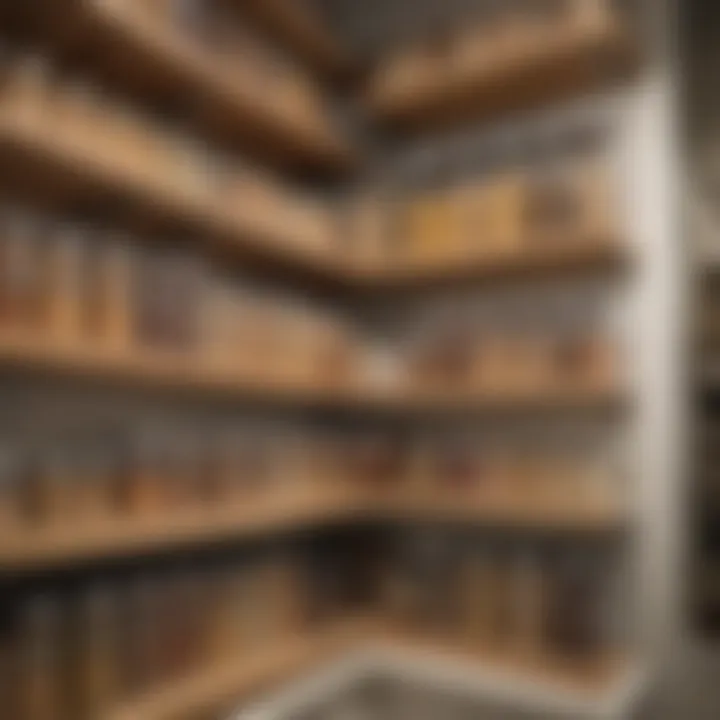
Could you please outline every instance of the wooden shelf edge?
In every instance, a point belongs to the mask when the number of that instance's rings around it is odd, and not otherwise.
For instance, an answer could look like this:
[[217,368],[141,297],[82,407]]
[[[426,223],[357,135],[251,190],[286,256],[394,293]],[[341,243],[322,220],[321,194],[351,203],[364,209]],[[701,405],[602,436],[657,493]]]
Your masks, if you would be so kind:
[[[331,670],[341,661],[361,652],[363,659],[354,669],[360,682],[368,675],[385,674],[414,682],[424,682],[430,687],[446,687],[488,700],[505,699],[518,708],[530,701],[544,709],[597,713],[598,709],[613,708],[630,700],[630,690],[638,691],[639,673],[629,658],[605,655],[582,667],[566,662],[551,663],[546,657],[524,653],[503,653],[462,649],[436,639],[419,638],[406,633],[398,633],[367,617],[334,622],[325,629],[285,639],[241,662],[212,669],[167,685],[119,707],[102,720],[172,720],[189,712],[200,711],[264,690],[272,693],[274,684],[291,682],[299,676]],[[262,706],[272,710],[271,700]]]
[[269,136],[284,146],[287,151],[303,161],[326,169],[345,172],[357,162],[357,154],[348,141],[333,131],[329,119],[327,128],[316,127],[303,123],[294,123],[285,111],[275,106],[272,98],[242,86],[232,74],[227,72],[193,44],[157,23],[153,25],[148,24],[129,6],[109,0],[88,0],[79,6],[97,32],[121,37],[123,41],[134,46],[183,77],[186,83],[207,95],[211,95],[217,103],[229,108],[237,115],[239,123],[249,125],[252,136]]
[[319,73],[332,81],[339,81],[354,75],[357,65],[316,12],[314,14],[309,7],[305,8],[296,0],[250,0],[237,3],[271,34]]
[[313,670],[351,650],[362,636],[364,624],[353,620],[335,623],[325,630],[284,638],[273,647],[259,649],[256,653],[236,663],[232,663],[190,676],[180,681],[171,683],[119,707],[108,714],[102,720],[169,720],[231,701],[236,698],[266,688],[270,683],[286,681],[300,673]]
[[289,228],[287,235],[261,227],[250,217],[244,218],[237,209],[232,213],[221,213],[201,197],[192,197],[130,175],[86,151],[81,145],[65,141],[15,116],[6,108],[0,114],[0,145],[51,168],[76,186],[91,186],[132,199],[132,205],[144,208],[153,216],[159,215],[179,224],[185,224],[207,234],[206,246],[217,252],[235,254],[306,274],[345,291],[366,292],[412,289],[421,286],[446,283],[461,280],[486,283],[530,277],[563,277],[572,274],[587,274],[613,272],[629,267],[632,262],[632,251],[617,237],[572,238],[542,252],[519,252],[496,257],[458,256],[425,262],[381,263],[366,264],[354,262],[328,250],[312,249],[294,242]]
[[571,391],[550,387],[546,391],[518,394],[474,392],[465,387],[450,391],[422,392],[409,388],[391,392],[355,385],[321,385],[290,378],[244,376],[204,364],[207,360],[202,354],[120,350],[110,346],[56,341],[37,333],[0,332],[0,368],[32,373],[39,372],[72,376],[126,386],[130,385],[162,391],[168,390],[271,405],[311,407],[377,413],[482,413],[608,412],[623,411],[628,407],[629,397],[623,388],[578,388]]
[[461,281],[482,283],[510,281],[516,279],[551,277],[560,277],[626,270],[633,264],[633,252],[615,235],[585,237],[574,236],[567,242],[559,242],[554,247],[544,248],[542,252],[520,251],[495,256],[481,255],[477,253],[458,254],[447,258],[431,258],[424,262],[418,260],[381,266],[377,264],[360,266],[355,269],[355,280],[369,289],[410,289],[420,286],[439,285]]
[[466,69],[448,81],[429,82],[424,78],[416,88],[407,88],[402,92],[376,87],[371,83],[366,93],[366,103],[372,115],[387,122],[408,127],[421,128],[462,122],[462,118],[473,119],[488,119],[516,109],[537,107],[567,95],[572,96],[594,87],[615,74],[608,68],[601,72],[601,67],[612,60],[612,68],[632,67],[636,60],[630,36],[614,16],[601,31],[591,31],[579,26],[565,29],[552,43],[523,47],[523,54],[494,65]]
[[57,568],[116,558],[128,558],[139,554],[170,553],[186,548],[197,548],[278,533],[320,528],[347,523],[386,522],[438,523],[501,527],[517,531],[603,535],[620,533],[628,527],[628,517],[620,507],[541,507],[535,504],[524,507],[516,503],[494,508],[481,500],[434,501],[421,502],[408,498],[391,500],[368,493],[343,492],[329,485],[325,492],[276,498],[250,499],[233,507],[211,508],[201,511],[180,511],[138,518],[105,517],[83,525],[80,521],[70,529],[52,526],[44,529],[8,530],[0,535],[0,572],[30,572],[40,569]]

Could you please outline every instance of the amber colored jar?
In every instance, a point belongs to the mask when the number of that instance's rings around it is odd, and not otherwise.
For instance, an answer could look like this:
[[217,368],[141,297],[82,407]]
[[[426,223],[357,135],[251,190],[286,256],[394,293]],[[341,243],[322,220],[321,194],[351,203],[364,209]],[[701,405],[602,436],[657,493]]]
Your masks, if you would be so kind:
[[87,338],[122,352],[128,350],[131,342],[132,277],[135,260],[135,252],[129,240],[123,237],[116,237],[88,248],[86,261],[84,265],[83,292],[84,328]]
[[42,449],[40,457],[26,467],[23,482],[23,513],[28,522],[41,525],[67,522],[72,519],[71,509],[74,503],[74,485],[76,478],[71,458],[67,452],[60,448],[50,448]]
[[42,317],[42,281],[40,244],[36,225],[31,218],[19,215],[8,218],[5,222],[0,242],[0,325],[14,329],[35,330],[40,328]]
[[61,601],[56,595],[38,595],[30,598],[24,602],[20,638],[19,656],[20,676],[19,680],[21,716],[24,720],[65,720],[66,702],[66,687],[63,681],[63,613]]
[[12,532],[21,523],[21,471],[19,452],[11,447],[0,447],[0,535],[4,532]]
[[43,239],[42,248],[43,285],[42,292],[42,309],[43,323],[51,336],[61,342],[75,342],[82,336],[82,313],[83,295],[82,291],[84,254],[83,238],[79,230],[65,229]]
[[151,429],[140,431],[131,442],[126,469],[120,490],[120,506],[130,514],[143,515],[161,513],[166,510],[171,502],[169,495],[169,487],[172,480],[170,476],[171,463],[168,462],[170,452],[167,436],[161,432]]
[[78,694],[77,703],[78,711],[83,720],[94,720],[105,715],[117,699],[119,692],[119,658],[118,635],[119,628],[118,601],[118,594],[113,588],[105,586],[96,586],[86,591],[80,601],[75,631],[76,641],[76,658],[75,669]]
[[545,634],[550,651],[577,661],[593,661],[609,644],[606,612],[607,590],[605,586],[606,575],[603,569],[603,563],[580,552],[576,552],[555,558],[549,569],[548,584],[548,600],[545,624]]

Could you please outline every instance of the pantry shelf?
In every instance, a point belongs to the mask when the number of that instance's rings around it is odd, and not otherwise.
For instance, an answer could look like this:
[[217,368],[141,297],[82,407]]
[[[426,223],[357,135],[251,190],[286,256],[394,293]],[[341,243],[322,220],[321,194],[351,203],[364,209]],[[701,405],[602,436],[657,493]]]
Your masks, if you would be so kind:
[[356,281],[374,289],[395,290],[410,289],[461,282],[476,283],[501,283],[507,281],[542,278],[553,280],[569,277],[588,276],[619,272],[629,268],[632,263],[632,253],[625,243],[617,237],[603,237],[576,233],[571,237],[538,250],[525,250],[487,255],[467,253],[444,258],[432,258],[427,261],[410,261],[371,265],[358,268],[355,273]]
[[11,530],[6,528],[0,536],[0,571],[29,571],[160,552],[166,552],[181,548],[198,547],[263,535],[332,525],[352,520],[362,512],[362,506],[351,498],[328,492],[321,495],[248,500],[240,503],[190,511],[166,511],[161,514],[149,513],[142,517],[128,518],[96,517],[85,522],[79,520],[69,528],[53,525],[25,530]]
[[337,80],[345,78],[354,72],[354,62],[321,18],[308,7],[296,0],[251,0],[238,2],[239,6],[251,15],[287,47],[319,73],[331,79]]
[[[597,709],[618,712],[630,705],[642,682],[642,673],[626,658],[604,655],[581,662],[564,661],[541,653],[479,650],[440,642],[436,636],[430,640],[388,628],[387,624],[373,619],[357,618],[336,623],[314,634],[292,637],[239,663],[233,663],[177,681],[124,705],[108,715],[107,720],[172,720],[186,716],[188,712],[201,712],[247,696],[277,682],[324,671],[331,663],[333,668],[341,661],[352,660],[360,681],[367,675],[395,676],[414,682],[425,679],[432,688],[441,684],[453,689],[476,694],[481,686],[484,697],[512,699],[515,707],[543,708],[558,712],[575,712],[597,716]],[[266,710],[273,710],[271,701]]]
[[213,201],[210,193],[190,193],[179,187],[149,176],[128,165],[120,167],[109,158],[95,154],[82,137],[68,137],[56,132],[45,123],[33,122],[11,105],[0,107],[0,153],[18,190],[26,187],[50,206],[122,209],[124,216],[141,224],[194,233],[214,252],[310,276],[315,281],[333,284],[342,283],[344,267],[329,251],[298,240],[292,227],[285,228],[273,218],[258,215],[250,203],[235,203],[231,210]]
[[442,687],[465,696],[510,703],[513,708],[572,717],[616,718],[629,716],[647,680],[647,672],[638,662],[618,654],[607,652],[584,658],[561,658],[538,649],[482,649],[482,644],[477,645],[435,635],[427,637],[380,622],[374,636],[374,645],[377,658],[375,664],[392,676],[415,683],[421,682],[430,687]]
[[84,522],[80,519],[69,528],[53,523],[45,527],[35,526],[26,530],[6,528],[0,536],[0,572],[30,572],[35,570],[73,566],[90,562],[194,548],[266,535],[347,524],[385,522],[437,523],[488,526],[515,531],[537,531],[545,533],[571,533],[580,535],[613,534],[627,528],[627,517],[618,506],[566,502],[553,504],[514,499],[501,504],[468,498],[419,501],[407,495],[388,500],[381,491],[377,494],[337,490],[345,484],[338,479],[337,483],[328,483],[322,492],[247,500],[241,503],[188,511],[178,510],[130,518],[100,516]]
[[431,391],[408,388],[394,391],[375,389],[360,385],[322,385],[291,379],[242,375],[205,364],[201,354],[130,350],[85,343],[55,341],[39,334],[0,332],[0,368],[32,374],[40,373],[108,382],[119,385],[216,397],[234,402],[241,400],[266,405],[293,406],[375,413],[406,414],[452,414],[586,412],[616,413],[627,410],[629,398],[621,387],[578,388],[553,386],[525,391],[501,392],[479,392],[461,386],[451,391]]
[[126,703],[110,712],[104,720],[171,720],[213,709],[275,683],[290,679],[298,674],[316,669],[323,664],[343,655],[361,643],[366,624],[355,620],[333,623],[328,628],[308,634],[285,637],[272,646],[252,654],[244,653],[243,659],[189,676],[181,681],[172,682],[135,700]]
[[[473,121],[494,119],[508,112],[530,109],[590,90],[624,71],[632,64],[630,42],[619,19],[613,15],[597,25],[570,22],[551,33],[538,31],[515,40],[511,50],[510,41],[492,57],[478,50],[487,45],[487,38],[475,40],[476,56],[462,63],[440,48],[439,59],[430,60],[426,55],[411,78],[406,71],[402,80],[387,79],[392,73],[392,59],[371,78],[366,94],[367,105],[372,115],[383,121],[412,130],[430,129],[438,126]],[[408,61],[400,58],[397,65]]]
[[129,3],[112,0],[74,1],[71,6],[73,12],[56,12],[54,34],[66,34],[88,47],[97,58],[98,66],[108,69],[115,82],[122,82],[133,91],[139,90],[156,100],[158,96],[173,99],[177,105],[182,98],[209,132],[237,143],[255,156],[292,169],[344,173],[352,169],[358,160],[355,150],[319,105],[312,113],[279,101],[276,93],[268,92],[238,67],[235,72],[227,63],[217,59],[142,2]]

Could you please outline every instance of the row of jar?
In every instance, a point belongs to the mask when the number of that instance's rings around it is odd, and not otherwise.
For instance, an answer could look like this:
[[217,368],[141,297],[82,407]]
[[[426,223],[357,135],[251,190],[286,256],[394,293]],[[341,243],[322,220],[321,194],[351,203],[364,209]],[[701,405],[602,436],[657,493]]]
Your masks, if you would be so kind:
[[350,199],[346,223],[354,254],[364,263],[382,265],[418,264],[432,267],[453,259],[471,259],[475,261],[520,258],[542,258],[544,253],[561,258],[563,253],[579,252],[586,248],[618,247],[621,233],[621,207],[613,187],[610,161],[595,155],[584,155],[534,167],[497,170],[485,176],[469,178],[440,188],[408,192],[394,199],[370,193]]
[[0,532],[43,527],[68,528],[122,518],[165,518],[170,513],[209,513],[254,507],[252,503],[324,500],[333,497],[363,500],[405,499],[411,501],[427,500],[542,509],[601,509],[619,501],[619,462],[603,445],[543,447],[537,444],[489,443],[479,434],[403,439],[348,433],[303,432],[268,426],[197,429],[167,425],[150,425],[126,431],[88,432],[84,434],[6,438],[0,448]]
[[109,715],[113,708],[155,687],[225,663],[244,662],[284,642],[295,633],[333,616],[320,594],[322,573],[313,557],[277,551],[247,560],[218,561],[174,569],[139,570],[129,576],[89,579],[65,588],[62,584],[27,591],[7,603],[0,639],[0,657],[4,710],[12,720],[94,720]]
[[384,101],[406,97],[412,108],[413,92],[442,96],[459,83],[471,81],[483,82],[492,77],[492,72],[510,64],[526,62],[555,51],[556,45],[570,38],[576,41],[579,32],[592,38],[612,28],[615,17],[613,3],[609,0],[515,0],[508,2],[481,6],[475,22],[463,16],[460,23],[395,52],[379,65],[370,82],[369,95],[382,109]]
[[608,551],[592,546],[545,545],[516,539],[469,541],[449,535],[416,530],[400,536],[388,553],[384,566],[380,600],[384,614],[396,628],[437,636],[467,647],[517,655],[521,658],[571,658],[578,668],[583,662],[594,663],[620,642],[622,623],[617,569]]
[[52,343],[81,344],[122,353],[161,350],[186,353],[201,370],[255,378],[284,378],[331,386],[337,384],[390,387],[417,383],[422,389],[438,385],[479,386],[489,390],[558,383],[602,386],[617,378],[619,347],[603,319],[582,311],[576,296],[566,298],[559,312],[551,307],[552,323],[529,317],[525,323],[514,323],[512,315],[494,307],[491,319],[453,311],[421,323],[401,325],[390,336],[373,338],[345,318],[308,303],[235,279],[191,253],[139,246],[126,237],[113,236],[74,226],[46,225],[23,213],[4,217],[0,248],[0,329],[26,331]]
[[[4,114],[22,127],[76,158],[80,166],[103,167],[102,178],[114,178],[119,184],[160,199],[165,207],[169,201],[181,217],[206,218],[210,226],[232,233],[234,221],[239,223],[236,232],[249,228],[260,237],[265,235],[304,247],[330,249],[334,238],[335,221],[330,207],[292,185],[284,184],[247,157],[224,151],[198,137],[192,128],[178,122],[156,117],[106,91],[88,78],[68,76],[55,68],[49,58],[41,55],[19,56],[11,55],[4,62],[0,102]],[[303,99],[302,89],[270,95],[266,86],[261,97],[280,102],[289,95],[296,97],[298,122],[313,112],[314,101]],[[307,123],[321,123],[322,117],[318,110],[316,120],[306,117]]]

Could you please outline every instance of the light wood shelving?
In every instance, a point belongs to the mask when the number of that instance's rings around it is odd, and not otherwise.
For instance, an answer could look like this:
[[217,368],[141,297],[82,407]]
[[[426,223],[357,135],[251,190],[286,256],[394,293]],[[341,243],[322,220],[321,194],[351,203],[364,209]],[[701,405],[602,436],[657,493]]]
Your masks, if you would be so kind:
[[379,119],[405,128],[418,130],[467,121],[490,120],[511,111],[529,109],[589,90],[631,65],[630,43],[619,19],[612,13],[600,27],[589,27],[581,23],[568,23],[550,36],[546,33],[538,33],[536,38],[528,37],[517,39],[514,50],[504,49],[495,60],[486,56],[473,62],[455,63],[443,59],[444,66],[433,71],[419,72],[401,87],[383,81],[384,67],[369,83],[366,100],[371,114]]
[[109,70],[114,81],[123,82],[132,90],[139,89],[151,97],[190,97],[198,117],[211,132],[234,139],[248,150],[277,164],[299,169],[311,169],[345,173],[356,163],[356,151],[328,116],[311,120],[278,104],[272,93],[243,80],[241,72],[234,72],[163,20],[141,2],[130,3],[113,0],[73,0],[66,8],[54,12],[51,33],[70,36],[74,42],[90,47],[99,66]]
[[604,534],[621,532],[626,526],[626,516],[620,506],[608,503],[548,502],[536,497],[532,502],[524,498],[512,498],[499,502],[461,496],[455,499],[419,498],[409,492],[396,493],[392,498],[382,493],[352,491],[339,481],[334,484],[329,481],[321,492],[294,494],[290,490],[280,496],[253,498],[233,506],[207,507],[203,509],[167,511],[160,516],[150,513],[144,517],[101,516],[66,528],[59,524],[23,529],[4,528],[0,535],[0,571],[24,572],[83,564],[95,561],[152,554],[240,541],[246,538],[352,523],[396,522],[468,524],[546,533]]
[[230,506],[200,508],[189,511],[179,510],[130,518],[106,516],[75,523],[70,527],[55,525],[18,530],[5,529],[0,535],[0,571],[29,571],[40,568],[58,567],[159,552],[167,552],[182,548],[199,547],[247,538],[308,528],[317,528],[352,520],[362,512],[362,505],[353,499],[328,492],[320,496],[260,498]]
[[536,250],[531,249],[501,254],[483,254],[481,250],[432,259],[427,261],[412,260],[364,265],[354,269],[355,282],[369,288],[391,290],[424,288],[430,286],[461,282],[489,284],[531,279],[588,276],[595,274],[618,272],[630,266],[632,262],[632,253],[618,237],[585,237],[577,235],[562,242]]
[[170,720],[185,717],[190,713],[204,711],[266,688],[269,684],[289,679],[303,672],[311,671],[343,655],[361,642],[366,623],[355,621],[337,622],[322,631],[283,638],[274,646],[261,649],[253,654],[247,654],[240,660],[199,672],[180,681],[170,683],[122,705],[101,720]]
[[118,385],[203,395],[231,401],[243,400],[269,405],[294,406],[349,410],[376,413],[470,413],[597,412],[623,411],[629,400],[621,387],[573,388],[555,386],[515,392],[478,392],[466,387],[445,391],[424,390],[410,387],[387,390],[360,385],[339,385],[312,383],[301,379],[252,376],[213,368],[200,353],[169,353],[113,348],[100,344],[56,341],[37,333],[4,332],[0,332],[0,368],[34,374],[41,373],[58,376],[100,380]]
[[281,42],[320,74],[331,79],[343,79],[354,72],[354,61],[333,35],[332,31],[309,5],[295,0],[240,0],[237,5],[250,14]]
[[631,253],[619,237],[570,238],[540,252],[531,250],[499,255],[454,255],[431,263],[408,260],[360,263],[330,249],[310,246],[295,236],[293,227],[270,226],[260,221],[256,212],[238,202],[231,211],[213,200],[210,194],[191,194],[118,166],[106,157],[99,156],[83,143],[83,137],[70,138],[54,132],[46,124],[32,123],[10,104],[0,107],[0,151],[11,167],[19,167],[26,178],[30,167],[31,182],[54,203],[71,203],[92,198],[100,204],[109,197],[122,200],[137,215],[172,228],[181,227],[195,232],[210,251],[221,255],[278,267],[340,289],[371,292],[379,290],[403,290],[463,280],[485,283],[502,282],[522,278],[558,278],[616,272],[630,265]]
[[490,699],[509,683],[526,696],[532,696],[543,708],[547,702],[553,707],[589,708],[607,705],[606,700],[629,675],[631,665],[626,658],[607,654],[581,663],[549,657],[540,652],[483,650],[433,638],[423,638],[369,618],[357,618],[338,622],[312,633],[287,638],[240,661],[204,671],[156,690],[120,706],[103,720],[174,720],[194,711],[200,712],[249,695],[278,682],[287,681],[304,674],[321,671],[328,665],[362,652],[373,659],[374,668],[395,670],[394,658],[402,663],[402,675],[416,679],[431,672],[436,682],[447,682],[457,688],[472,675],[473,682],[487,685]]

